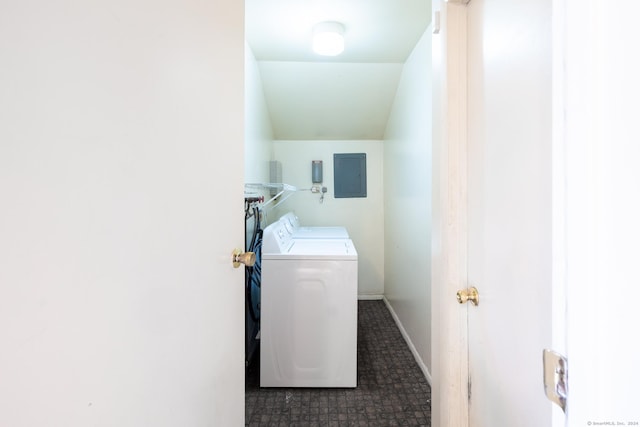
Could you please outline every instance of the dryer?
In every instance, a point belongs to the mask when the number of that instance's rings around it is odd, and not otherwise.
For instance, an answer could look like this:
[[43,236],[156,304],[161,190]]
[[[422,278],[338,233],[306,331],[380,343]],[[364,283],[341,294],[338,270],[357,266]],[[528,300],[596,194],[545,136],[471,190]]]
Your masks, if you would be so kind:
[[260,361],[260,387],[357,387],[357,288],[358,254],[350,239],[294,239],[282,221],[277,221],[264,230],[262,252],[261,317]]
[[298,217],[292,212],[288,212],[280,217],[280,221],[284,221],[291,232],[292,238],[307,239],[317,238],[324,239],[349,239],[349,235],[345,227],[339,226],[301,226]]

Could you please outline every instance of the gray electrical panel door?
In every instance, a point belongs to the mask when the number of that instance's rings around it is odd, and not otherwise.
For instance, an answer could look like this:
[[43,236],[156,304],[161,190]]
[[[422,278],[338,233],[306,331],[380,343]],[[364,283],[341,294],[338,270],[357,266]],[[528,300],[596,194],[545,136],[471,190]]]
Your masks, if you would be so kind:
[[346,198],[367,197],[366,164],[366,153],[343,153],[339,154],[334,154],[334,198]]

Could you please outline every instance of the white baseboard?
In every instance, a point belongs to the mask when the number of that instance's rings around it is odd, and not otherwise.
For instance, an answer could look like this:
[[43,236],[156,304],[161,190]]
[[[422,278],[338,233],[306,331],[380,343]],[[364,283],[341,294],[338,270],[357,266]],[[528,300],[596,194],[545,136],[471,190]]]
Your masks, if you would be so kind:
[[390,312],[403,337],[424,375],[426,379],[431,387],[432,381],[431,375],[427,367],[420,356],[412,342],[408,334],[404,328],[399,318],[393,309],[386,297],[382,296],[382,299]]
[[367,294],[360,294],[362,295],[358,295],[358,300],[380,300],[384,298],[383,295]]

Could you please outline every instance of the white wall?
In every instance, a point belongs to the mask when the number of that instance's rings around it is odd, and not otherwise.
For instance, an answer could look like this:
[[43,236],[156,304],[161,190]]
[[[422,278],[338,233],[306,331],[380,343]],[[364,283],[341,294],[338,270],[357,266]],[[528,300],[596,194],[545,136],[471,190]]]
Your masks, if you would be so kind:
[[429,27],[405,63],[385,135],[384,148],[385,269],[384,294],[403,326],[424,365],[430,371],[431,355],[431,186],[432,149],[431,138],[431,27]]
[[[273,220],[286,211],[294,211],[298,216],[302,225],[315,226],[341,225],[346,227],[359,254],[359,295],[382,295],[384,288],[384,251],[383,172],[382,141],[274,141],[274,158],[282,163],[283,182],[305,190],[311,188],[311,160],[323,160],[323,184],[328,189],[322,205],[319,201],[320,195],[305,191],[294,194],[269,215],[269,220]],[[333,198],[333,153],[367,153],[367,198]]]
[[[157,2],[145,0],[43,1],[2,2],[0,15],[0,295],[0,426],[179,426],[241,425],[243,421],[242,360],[224,365],[224,353],[241,354],[242,336],[228,337],[219,331],[229,320],[241,322],[241,277],[237,287],[221,279],[215,268],[221,239],[214,224],[221,222],[241,239],[241,197],[221,214],[219,197],[229,204],[229,195],[215,191],[219,182],[234,188],[233,194],[240,194],[242,169],[243,1],[200,2],[172,0]],[[225,268],[233,273],[229,260],[230,248],[223,248]],[[224,150],[231,173],[218,166]],[[237,304],[228,304],[230,294],[237,295]]]
[[553,288],[562,287],[556,314],[567,321],[565,330],[558,328],[554,318],[554,348],[567,355],[569,370],[567,422],[562,416],[554,426],[582,426],[591,424],[632,425],[640,423],[640,406],[637,399],[640,370],[638,366],[637,328],[640,323],[640,313],[635,295],[638,291],[638,242],[640,238],[640,205],[637,198],[640,175],[638,164],[640,157],[640,127],[637,114],[640,95],[640,63],[637,59],[637,41],[640,34],[636,19],[640,13],[640,2],[629,0],[617,2],[614,8],[595,0],[585,1],[566,0],[553,3],[555,13],[561,14],[554,28],[554,49],[562,55],[555,65],[554,92],[557,107],[554,117],[556,168],[554,172],[554,205],[559,213],[552,224],[559,229],[554,261],[557,272]]
[[273,132],[264,94],[258,64],[249,46],[245,42],[245,183],[264,183],[269,182],[269,161],[272,155],[273,137]]

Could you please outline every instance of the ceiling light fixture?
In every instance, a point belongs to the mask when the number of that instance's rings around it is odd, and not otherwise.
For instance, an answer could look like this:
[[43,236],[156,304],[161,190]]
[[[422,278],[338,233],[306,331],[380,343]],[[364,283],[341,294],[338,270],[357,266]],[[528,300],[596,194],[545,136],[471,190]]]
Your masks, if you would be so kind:
[[336,56],[343,52],[344,48],[344,25],[337,22],[322,22],[315,25],[313,29],[313,49],[317,54],[327,56]]

